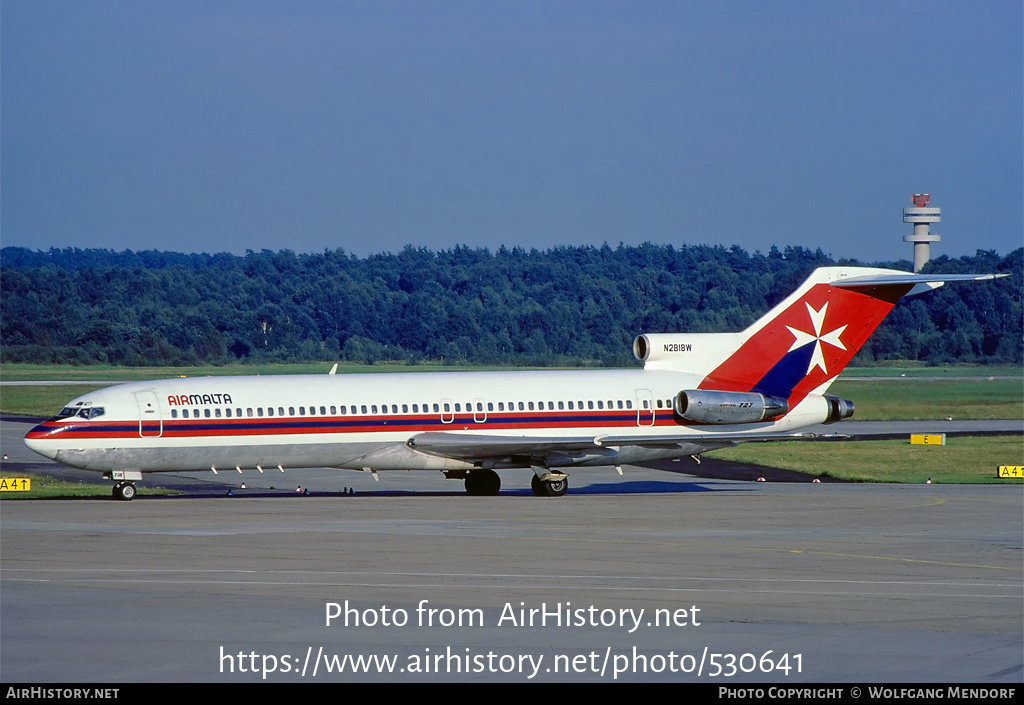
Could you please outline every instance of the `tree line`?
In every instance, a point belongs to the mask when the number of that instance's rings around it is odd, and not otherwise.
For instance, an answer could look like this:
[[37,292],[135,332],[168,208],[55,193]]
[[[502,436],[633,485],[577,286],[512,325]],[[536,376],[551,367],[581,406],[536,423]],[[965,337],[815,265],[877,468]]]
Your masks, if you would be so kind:
[[[857,263],[796,246],[751,253],[737,247],[642,245],[559,247],[547,250],[457,248],[438,252],[417,248],[359,258],[338,249],[312,254],[265,250],[238,255],[66,248],[43,251],[12,247],[0,249],[0,361],[145,366],[281,361],[424,362],[501,365],[630,366],[632,338],[646,332],[718,332],[742,329],[791,292],[817,266]],[[895,359],[940,362],[1021,363],[1024,359],[1023,302],[1024,248],[1003,256],[980,250],[971,257],[932,259],[925,272],[1007,272],[1012,276],[982,285],[948,285],[933,293],[901,301],[854,360],[855,365]],[[871,265],[910,270],[909,261]]]

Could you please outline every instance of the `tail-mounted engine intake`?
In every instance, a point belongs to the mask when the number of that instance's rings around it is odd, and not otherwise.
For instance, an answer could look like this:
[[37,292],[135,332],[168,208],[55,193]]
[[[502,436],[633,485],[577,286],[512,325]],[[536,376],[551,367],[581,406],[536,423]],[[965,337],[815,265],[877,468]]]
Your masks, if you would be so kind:
[[[774,419],[787,413],[789,409],[787,400],[758,393],[727,392],[703,390],[683,390],[675,398],[675,412],[682,418],[699,423],[716,424],[754,423]],[[848,403],[852,414],[852,404]]]
[[828,404],[828,415],[823,423],[828,424],[834,423],[850,417],[854,414],[854,405],[852,401],[842,399],[832,395],[823,396]]

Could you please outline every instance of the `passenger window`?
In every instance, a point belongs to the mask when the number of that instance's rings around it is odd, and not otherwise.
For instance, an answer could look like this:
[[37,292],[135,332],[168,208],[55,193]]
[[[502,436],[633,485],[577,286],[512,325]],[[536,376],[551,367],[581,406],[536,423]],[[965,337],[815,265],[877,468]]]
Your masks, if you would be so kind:
[[215,417],[220,418],[222,415],[222,411],[219,407],[214,410]]
[[294,416],[295,414],[295,408],[293,407],[289,407],[289,416]]
[[248,417],[252,417],[253,415],[253,409],[251,408],[247,408],[246,411],[246,413]]
[[321,406],[320,409],[320,414],[322,415],[326,415],[327,411],[325,406]]
[[[520,411],[524,410],[524,403],[520,401],[519,403],[518,401],[518,408]],[[530,408],[532,409],[532,404],[531,402]]]
[[227,408],[225,411],[225,413],[226,417],[231,418],[232,416],[232,410],[231,408]]
[[187,409],[183,409],[182,412],[182,417],[185,418],[189,418],[189,410]]
[[604,402],[600,400],[597,403],[598,409],[603,409],[604,407]]
[[242,410],[241,408],[237,408],[236,407],[235,412],[236,417],[241,418],[242,416]]
[[[439,406],[436,402],[433,405],[433,409],[434,413],[439,411]],[[448,411],[448,406],[449,405],[445,404],[445,411]]]
[[176,409],[172,409],[171,412],[171,418],[178,418],[178,413]]
[[209,408],[205,408],[207,409],[204,409],[204,415],[206,418],[210,418],[211,416],[211,411]]
[[402,413],[408,413],[408,406],[407,404],[403,404],[402,407]]
[[564,405],[562,401],[559,401],[558,404],[558,408],[559,410],[563,410],[564,409]]
[[[268,407],[267,412],[268,412],[268,416],[274,416],[274,408],[272,407]],[[259,414],[262,415],[262,413]]]
[[455,410],[456,412],[460,412],[461,410],[461,404],[459,403],[455,403]]
[[393,404],[391,407],[392,413],[398,413],[398,408],[396,404]]
[[258,408],[257,409],[257,415],[258,417],[262,417],[264,415],[263,413],[263,409],[264,408],[260,407]]
[[412,409],[413,407],[413,413],[419,413],[419,405],[417,404],[413,404]]
[[299,415],[305,416],[305,407],[301,406],[299,408]]
[[371,411],[373,414],[377,414],[378,412],[376,404],[371,406]]
[[488,402],[487,406],[487,410],[489,411],[493,411],[494,410],[494,406],[493,403],[489,402]]

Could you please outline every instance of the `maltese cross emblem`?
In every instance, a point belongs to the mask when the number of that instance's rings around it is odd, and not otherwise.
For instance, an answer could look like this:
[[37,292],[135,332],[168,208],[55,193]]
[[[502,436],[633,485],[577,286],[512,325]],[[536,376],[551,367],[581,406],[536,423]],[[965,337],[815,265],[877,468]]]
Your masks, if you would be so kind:
[[811,319],[813,334],[787,326],[788,330],[794,335],[795,340],[788,352],[790,352],[813,342],[815,346],[807,370],[807,375],[816,367],[820,367],[823,373],[828,374],[822,352],[822,342],[846,351],[846,347],[840,339],[841,334],[845,331],[846,325],[834,329],[827,333],[822,333],[828,305],[827,301],[818,312],[809,303],[805,303]]

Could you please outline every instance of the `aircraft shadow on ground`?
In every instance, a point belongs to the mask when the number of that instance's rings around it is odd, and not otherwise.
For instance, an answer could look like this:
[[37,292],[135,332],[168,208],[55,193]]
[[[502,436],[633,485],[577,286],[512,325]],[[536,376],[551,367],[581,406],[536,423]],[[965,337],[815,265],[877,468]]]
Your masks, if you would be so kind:
[[[308,494],[300,494],[290,490],[234,489],[214,490],[207,488],[182,495],[154,496],[141,496],[136,500],[217,499],[228,497],[249,498],[284,498],[293,497],[298,500],[313,498],[355,499],[369,497],[466,497],[465,491],[460,487],[449,490],[421,490],[389,489],[359,490],[353,495],[332,491],[318,491],[311,486]],[[753,488],[742,485],[729,485],[721,484],[710,486],[700,482],[680,482],[648,480],[596,483],[570,488],[566,496],[645,494],[675,494],[731,491],[747,491]],[[507,497],[511,496],[534,497],[532,490],[528,488],[501,489],[499,496]]]

